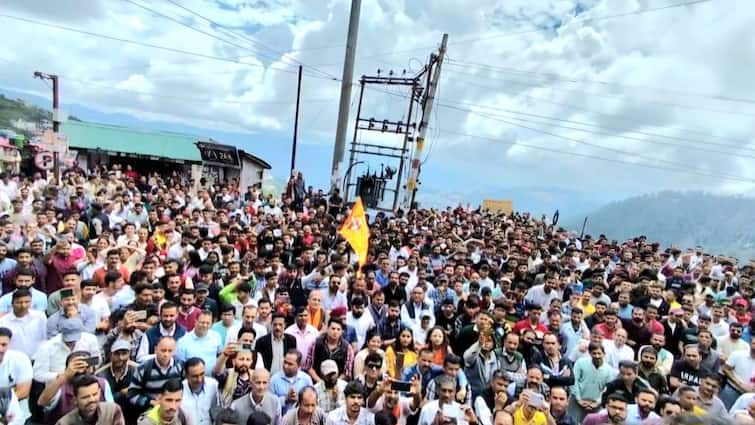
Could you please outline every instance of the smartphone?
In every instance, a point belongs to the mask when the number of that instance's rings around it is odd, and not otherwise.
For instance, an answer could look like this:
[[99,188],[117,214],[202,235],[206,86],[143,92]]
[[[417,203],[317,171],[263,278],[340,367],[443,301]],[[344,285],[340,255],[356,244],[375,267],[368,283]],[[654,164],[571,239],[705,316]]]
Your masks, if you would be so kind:
[[145,310],[137,310],[139,311],[134,311],[136,320],[146,320],[147,318],[147,311]]
[[457,411],[453,409],[452,405],[443,405],[441,411],[443,416],[447,419],[455,419]]
[[401,392],[407,392],[410,390],[411,384],[410,382],[404,381],[392,381],[391,384],[391,390],[393,390]]
[[69,288],[63,288],[65,289],[61,289],[60,294],[61,299],[72,297],[74,296],[74,292],[73,289]]
[[95,367],[97,366],[99,362],[99,358],[96,356],[92,356],[87,358],[87,362],[90,367]]
[[542,394],[534,392],[530,392],[528,399],[528,404],[533,407],[538,409],[542,408],[544,401],[544,397]]
[[253,345],[251,344],[241,344],[241,349],[244,350],[249,351],[253,351]]

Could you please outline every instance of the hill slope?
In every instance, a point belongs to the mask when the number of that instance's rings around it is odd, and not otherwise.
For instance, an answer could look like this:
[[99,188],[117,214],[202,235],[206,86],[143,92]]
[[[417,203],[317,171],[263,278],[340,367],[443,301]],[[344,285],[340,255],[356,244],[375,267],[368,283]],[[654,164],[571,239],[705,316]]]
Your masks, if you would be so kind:
[[[49,121],[52,120],[52,112],[17,99],[12,99],[0,93],[0,129],[11,129],[18,133],[24,134],[27,137],[32,137],[32,132],[28,129],[15,125],[20,122],[26,125],[34,125],[40,123],[45,120]],[[68,120],[78,121],[77,117],[69,116]]]
[[[644,234],[651,240],[660,242],[664,246],[675,245],[683,249],[700,245],[709,253],[735,256],[741,259],[755,258],[755,230],[752,225],[755,214],[755,198],[721,196],[698,192],[673,192],[669,191],[639,196],[609,204],[596,210],[589,215],[586,232],[593,235],[603,233],[611,239],[621,240]],[[571,229],[581,229],[581,223],[568,223]]]

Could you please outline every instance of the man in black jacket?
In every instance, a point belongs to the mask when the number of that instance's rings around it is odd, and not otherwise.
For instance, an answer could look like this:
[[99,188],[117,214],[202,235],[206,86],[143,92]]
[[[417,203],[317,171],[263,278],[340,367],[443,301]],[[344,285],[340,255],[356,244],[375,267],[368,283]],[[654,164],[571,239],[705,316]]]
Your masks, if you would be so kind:
[[271,374],[275,374],[282,369],[285,353],[292,349],[296,349],[296,339],[294,336],[284,333],[286,326],[286,317],[278,313],[273,313],[271,322],[272,332],[258,339],[256,343],[256,350],[258,354],[262,359],[264,366]]

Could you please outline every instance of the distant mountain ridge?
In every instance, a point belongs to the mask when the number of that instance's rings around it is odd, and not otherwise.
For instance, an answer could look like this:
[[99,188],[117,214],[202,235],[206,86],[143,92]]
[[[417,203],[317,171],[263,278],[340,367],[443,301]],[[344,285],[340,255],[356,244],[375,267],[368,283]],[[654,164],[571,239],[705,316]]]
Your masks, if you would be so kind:
[[[585,233],[595,235],[604,234],[610,239],[624,240],[640,235],[646,235],[650,241],[657,241],[665,247],[673,245],[683,250],[700,244],[707,253],[739,257],[740,261],[755,258],[755,229],[752,224],[755,217],[755,198],[740,196],[726,196],[694,191],[687,192],[666,191],[629,198],[605,205],[590,213]],[[579,230],[582,225],[581,221],[565,223],[568,228]]]

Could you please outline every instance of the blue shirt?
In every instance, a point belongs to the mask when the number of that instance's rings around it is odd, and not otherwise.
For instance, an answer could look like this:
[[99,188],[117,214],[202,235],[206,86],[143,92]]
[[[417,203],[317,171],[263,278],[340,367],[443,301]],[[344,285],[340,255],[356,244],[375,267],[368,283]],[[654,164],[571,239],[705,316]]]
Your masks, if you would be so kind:
[[290,388],[293,387],[297,395],[301,389],[307,386],[312,386],[313,384],[311,377],[306,373],[299,369],[294,377],[287,377],[282,369],[281,371],[273,375],[270,381],[270,391],[278,397],[279,399],[282,410],[282,415],[285,415],[287,410],[296,406],[296,402],[289,402],[286,400]]
[[9,272],[15,268],[17,264],[16,260],[9,258],[4,258],[0,263],[0,280]]
[[[48,304],[47,299],[47,295],[38,290],[34,288],[29,288],[31,293],[32,298],[31,309],[43,312],[45,312]],[[12,309],[12,297],[13,291],[0,297],[0,312],[9,313]]]
[[199,338],[193,331],[186,334],[178,340],[176,347],[175,357],[179,360],[183,362],[192,357],[199,357],[204,361],[205,365],[206,375],[210,376],[215,365],[218,354],[222,351],[223,347],[220,335],[213,330],[209,330],[205,336]]
[[230,328],[240,323],[240,321],[235,319],[231,326],[231,327],[226,328],[223,324],[222,320],[212,325],[211,329],[219,334],[221,338],[221,346],[225,346],[227,338],[227,333]]

